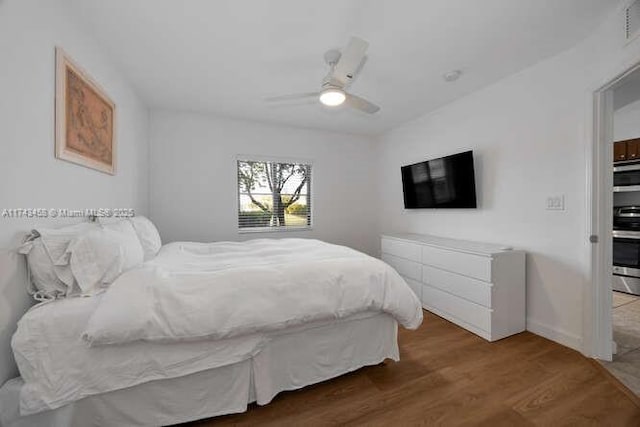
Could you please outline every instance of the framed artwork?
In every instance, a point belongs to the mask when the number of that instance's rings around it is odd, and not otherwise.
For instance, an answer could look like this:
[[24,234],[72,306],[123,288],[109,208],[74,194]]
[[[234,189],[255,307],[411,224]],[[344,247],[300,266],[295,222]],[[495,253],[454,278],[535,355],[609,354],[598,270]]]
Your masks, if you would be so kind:
[[90,76],[74,63],[71,59],[59,46],[56,50],[56,88],[55,117],[56,127],[55,150],[56,158],[68,161],[113,175],[116,171],[117,146],[116,135],[116,110],[115,105],[105,92]]

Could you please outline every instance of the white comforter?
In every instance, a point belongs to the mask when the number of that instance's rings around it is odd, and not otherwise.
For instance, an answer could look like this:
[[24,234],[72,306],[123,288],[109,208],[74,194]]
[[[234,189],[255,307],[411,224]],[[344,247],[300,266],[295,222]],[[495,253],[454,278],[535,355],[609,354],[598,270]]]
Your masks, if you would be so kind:
[[263,335],[253,335],[217,341],[202,341],[173,344],[135,342],[123,345],[90,347],[80,337],[92,314],[100,304],[103,294],[88,298],[71,298],[59,300],[33,307],[21,319],[12,340],[13,351],[24,383],[20,391],[20,412],[25,415],[57,408],[85,397],[133,386],[154,380],[178,377],[247,360],[262,350],[269,338]]
[[124,274],[110,286],[88,324],[82,337],[92,345],[120,344],[138,341],[173,342],[229,338],[278,330],[314,321],[338,319],[366,311],[377,311],[390,313],[403,327],[415,329],[423,322],[420,302],[397,272],[381,261],[348,248],[308,239],[259,239],[240,243],[175,243],[164,246],[155,260]]

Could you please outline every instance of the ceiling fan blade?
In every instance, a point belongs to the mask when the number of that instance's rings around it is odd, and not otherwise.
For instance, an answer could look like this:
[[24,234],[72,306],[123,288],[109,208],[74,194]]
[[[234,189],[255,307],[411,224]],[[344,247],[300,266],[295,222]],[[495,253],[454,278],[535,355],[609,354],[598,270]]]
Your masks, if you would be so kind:
[[315,92],[310,92],[308,93],[292,94],[288,95],[278,96],[265,98],[265,102],[274,102],[287,101],[303,99],[310,98],[314,98],[312,97],[318,98],[321,93]]
[[366,51],[369,45],[366,41],[357,37],[352,37],[347,47],[343,50],[339,59],[333,71],[332,80],[336,81],[343,87],[347,87],[359,70],[365,56]]
[[356,109],[369,114],[374,114],[380,110],[380,107],[360,97],[351,94],[347,94],[345,103],[349,106]]

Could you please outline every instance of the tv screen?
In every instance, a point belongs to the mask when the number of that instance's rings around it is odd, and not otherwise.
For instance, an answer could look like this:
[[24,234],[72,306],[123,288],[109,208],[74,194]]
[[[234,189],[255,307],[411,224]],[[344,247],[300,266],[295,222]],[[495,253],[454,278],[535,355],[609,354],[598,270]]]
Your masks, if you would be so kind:
[[473,151],[468,151],[462,153],[401,167],[405,209],[429,208],[477,208],[476,200]]

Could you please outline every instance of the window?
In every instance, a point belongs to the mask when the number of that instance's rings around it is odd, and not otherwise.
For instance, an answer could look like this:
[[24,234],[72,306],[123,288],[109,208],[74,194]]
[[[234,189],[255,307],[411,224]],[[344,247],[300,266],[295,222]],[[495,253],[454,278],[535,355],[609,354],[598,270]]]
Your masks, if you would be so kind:
[[238,184],[238,224],[240,232],[257,231],[275,231],[284,230],[307,229],[311,227],[311,165],[307,163],[295,162],[282,162],[251,160],[238,160],[237,164]]

